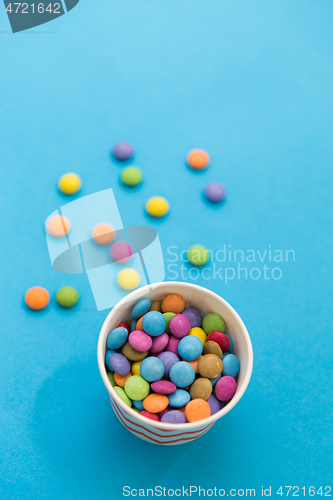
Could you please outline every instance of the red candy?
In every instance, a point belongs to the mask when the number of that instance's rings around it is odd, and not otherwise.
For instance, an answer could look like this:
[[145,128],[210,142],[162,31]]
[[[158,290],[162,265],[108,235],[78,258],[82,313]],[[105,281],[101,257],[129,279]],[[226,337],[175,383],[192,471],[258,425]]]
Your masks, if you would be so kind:
[[230,342],[228,338],[224,333],[216,331],[212,331],[207,337],[207,341],[213,341],[217,343],[221,348],[223,352],[225,352],[229,349],[230,345]]
[[126,322],[121,322],[118,326],[118,327],[122,327],[126,328],[129,333],[130,333],[130,325]]
[[150,420],[160,421],[160,417],[156,414],[151,413],[145,410],[143,410],[139,412],[139,413],[147,418],[152,419]]

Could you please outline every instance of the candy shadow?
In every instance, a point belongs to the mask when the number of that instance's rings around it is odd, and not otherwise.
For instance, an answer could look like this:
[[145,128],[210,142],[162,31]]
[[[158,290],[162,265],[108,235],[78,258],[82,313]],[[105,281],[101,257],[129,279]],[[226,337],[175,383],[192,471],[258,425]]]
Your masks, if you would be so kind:
[[52,308],[51,301],[53,299],[50,299],[50,302],[46,308],[39,310],[33,310],[27,306],[23,297],[21,302],[21,306],[28,315],[32,317],[42,317],[47,315],[51,309]]
[[133,165],[134,154],[133,156],[129,158],[124,160],[120,160],[115,157],[111,151],[109,155],[109,156],[113,164],[119,167],[124,167]]
[[151,467],[155,468],[154,479],[161,479],[169,468],[174,467],[174,462],[183,460],[182,454],[188,453],[191,445],[164,447],[145,442],[128,432],[120,423],[112,411],[106,390],[101,380],[94,354],[89,360],[72,359],[53,372],[38,391],[29,426],[33,441],[41,451],[45,465],[61,478],[62,487],[66,488],[68,497],[80,498],[81,491],[85,493],[84,497],[101,498],[105,495],[109,497],[110,480],[124,484],[128,481],[129,449],[131,457],[140,457],[140,461],[131,469],[130,478],[132,484],[143,484],[151,479],[150,474]]
[[207,173],[209,165],[206,168],[202,169],[194,169],[189,166],[185,161],[184,163],[188,171],[195,175],[196,175],[200,176],[205,174],[206,173]]
[[145,217],[150,223],[158,225],[163,224],[169,218],[170,214],[170,212],[169,212],[165,215],[161,217],[154,217],[147,213],[147,212],[144,207],[143,212]]
[[204,191],[202,191],[201,196],[201,198],[205,205],[210,208],[214,210],[219,210],[223,208],[226,203],[226,198],[223,199],[223,200],[216,202],[214,202],[208,199],[205,194]]
[[139,192],[142,188],[143,181],[142,183],[142,181],[138,184],[134,186],[129,186],[123,183],[119,176],[118,180],[118,184],[121,188],[121,189],[130,194]]

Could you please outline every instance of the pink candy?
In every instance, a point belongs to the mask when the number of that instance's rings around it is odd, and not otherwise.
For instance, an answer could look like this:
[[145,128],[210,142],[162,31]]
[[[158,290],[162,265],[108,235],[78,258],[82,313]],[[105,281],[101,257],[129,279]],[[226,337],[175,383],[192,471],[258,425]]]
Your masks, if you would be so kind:
[[173,336],[172,335],[169,339],[167,347],[167,351],[168,351],[172,352],[178,356],[178,345],[180,341],[181,340]]
[[140,352],[148,351],[152,346],[153,342],[151,337],[144,332],[139,330],[134,330],[136,331],[131,332],[128,338],[129,344],[135,349]]
[[176,385],[169,381],[165,380],[159,380],[161,381],[153,382],[151,385],[151,389],[155,392],[159,394],[163,394],[168,395],[166,394],[171,394],[177,390],[177,389]]
[[190,321],[185,315],[181,314],[177,314],[171,318],[169,325],[171,333],[176,337],[180,339],[189,334],[189,333],[191,329],[191,323]]
[[128,262],[131,258],[132,254],[132,250],[130,246],[126,242],[120,241],[113,244],[110,251],[112,259],[115,261],[123,263]]
[[160,353],[167,345],[169,341],[169,337],[167,333],[165,332],[160,335],[152,339],[152,346],[150,349],[150,353]]
[[215,394],[217,398],[221,401],[227,401],[232,398],[236,391],[237,386],[236,382],[234,378],[230,376],[222,376],[217,382],[215,386]]
[[160,417],[156,414],[148,412],[148,411],[143,410],[139,412],[139,414],[145,416],[147,418],[152,419],[150,420],[160,421]]

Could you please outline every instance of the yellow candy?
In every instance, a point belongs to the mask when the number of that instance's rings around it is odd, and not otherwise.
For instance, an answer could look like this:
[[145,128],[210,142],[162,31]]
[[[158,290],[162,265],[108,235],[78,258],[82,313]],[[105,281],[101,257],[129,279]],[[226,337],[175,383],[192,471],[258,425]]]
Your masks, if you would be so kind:
[[146,210],[148,214],[154,217],[161,217],[168,213],[169,209],[169,204],[168,202],[165,198],[157,196],[149,199],[146,204]]
[[140,370],[140,366],[142,362],[143,361],[137,361],[132,364],[132,368],[131,368],[133,376],[134,375],[141,375]]
[[65,174],[59,179],[58,184],[59,190],[63,193],[69,195],[76,194],[74,193],[78,192],[81,187],[81,180],[79,176],[77,174],[73,173],[68,173],[66,174]]
[[132,290],[136,288],[139,284],[140,282],[140,277],[137,271],[131,268],[125,268],[118,273],[117,280],[120,287],[126,290]]
[[199,327],[195,327],[191,329],[189,335],[191,335],[195,336],[200,339],[203,345],[205,344],[207,339],[207,335],[204,331],[204,330]]

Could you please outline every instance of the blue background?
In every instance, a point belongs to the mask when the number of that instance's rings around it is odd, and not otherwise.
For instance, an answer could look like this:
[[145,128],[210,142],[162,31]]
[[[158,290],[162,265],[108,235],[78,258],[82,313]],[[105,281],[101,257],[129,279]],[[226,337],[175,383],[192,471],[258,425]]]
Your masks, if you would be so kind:
[[[149,0],[93,1],[81,0],[77,7],[59,19],[30,32],[12,35],[5,11],[1,6],[1,188],[2,196],[1,321],[1,499],[121,499],[123,485],[134,488],[190,486],[229,488],[256,488],[288,485],[317,486],[329,484],[332,464],[332,286],[333,76],[333,6],[330,1],[186,0],[166,2]],[[96,347],[99,330],[108,311],[97,312],[86,275],[62,275],[51,268],[44,233],[44,218],[68,200],[55,189],[59,176],[68,171],[77,172],[83,178],[83,196],[112,186],[125,225],[150,224],[158,229],[166,260],[168,245],[176,245],[180,251],[199,241],[215,251],[225,244],[235,249],[295,249],[296,261],[279,265],[283,272],[281,280],[194,280],[223,296],[240,313],[251,335],[255,357],[252,381],[242,401],[205,436],[189,445],[165,449],[138,440],[121,427],[113,414],[97,368]],[[135,163],[144,171],[144,184],[132,193],[119,185],[120,166],[110,159],[111,145],[123,139],[132,141],[136,148]],[[38,314],[25,309],[22,296],[30,286],[44,285],[52,294],[51,306]],[[157,194],[167,196],[171,207],[169,217],[156,223],[143,214],[146,198]],[[211,166],[201,175],[186,169],[184,157],[192,147],[204,147],[212,156]],[[208,180],[220,180],[228,189],[225,205],[214,209],[202,200],[202,189]],[[76,285],[82,298],[76,307],[65,312],[55,305],[54,295],[59,286]]]

